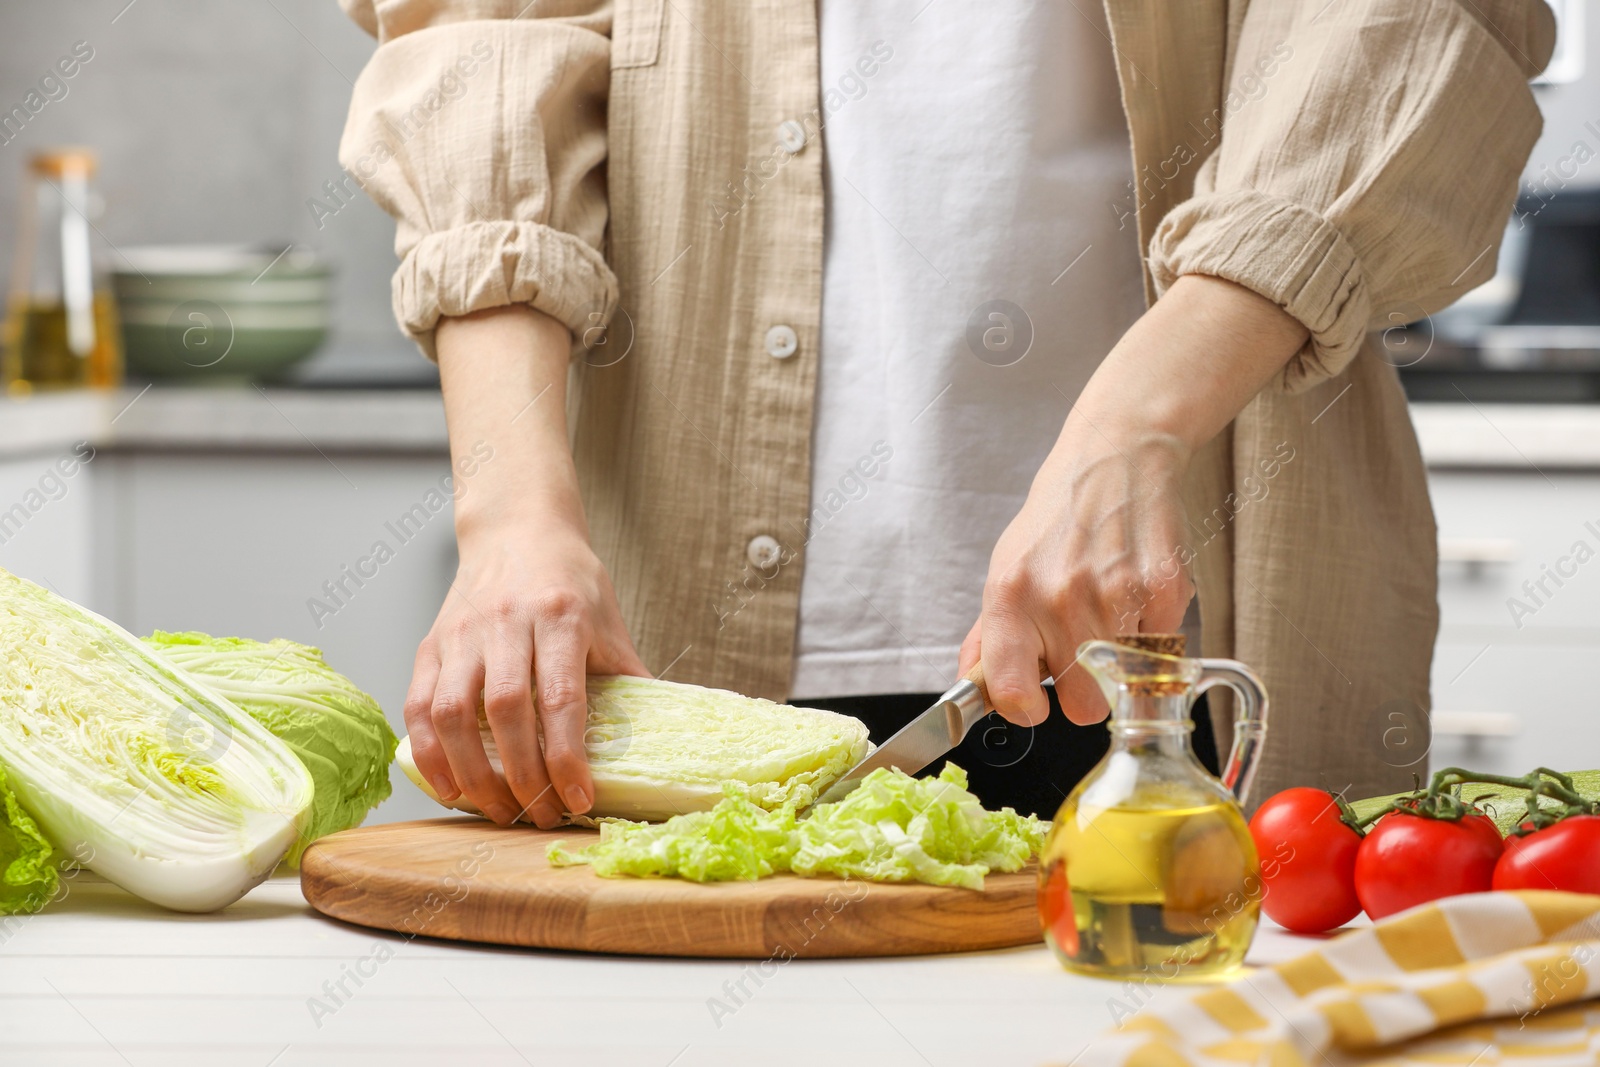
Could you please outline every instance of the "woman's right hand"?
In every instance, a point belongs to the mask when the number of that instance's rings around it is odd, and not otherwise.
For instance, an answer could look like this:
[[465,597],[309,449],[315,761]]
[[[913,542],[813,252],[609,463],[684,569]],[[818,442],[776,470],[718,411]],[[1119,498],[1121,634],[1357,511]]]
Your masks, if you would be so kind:
[[[583,814],[593,804],[594,790],[584,747],[587,674],[647,674],[626,630],[610,579],[590,546],[568,441],[564,406],[571,335],[563,324],[526,305],[513,305],[440,320],[436,340],[452,452],[457,458],[455,523],[461,563],[438,616],[419,647],[404,711],[416,767],[444,802],[463,797],[503,826],[523,816],[546,828],[557,825],[564,811]],[[495,774],[486,756],[479,724],[480,701],[499,751],[505,779]]]
[[[445,802],[463,796],[496,822],[506,826],[524,814],[542,828],[557,825],[564,811],[583,813],[592,805],[594,789],[585,754],[586,678],[590,673],[648,675],[626,631],[609,577],[583,537],[575,531],[543,531],[518,537],[497,534],[462,544],[462,562],[440,613],[418,649],[405,711],[416,766]],[[499,750],[505,777],[496,776],[486,756],[479,728],[479,696]],[[536,720],[543,724],[542,750]]]

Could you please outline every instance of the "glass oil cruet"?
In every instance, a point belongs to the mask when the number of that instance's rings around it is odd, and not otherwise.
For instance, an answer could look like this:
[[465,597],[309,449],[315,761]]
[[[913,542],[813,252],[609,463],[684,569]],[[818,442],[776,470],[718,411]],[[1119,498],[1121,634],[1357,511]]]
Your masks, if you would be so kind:
[[41,152],[31,158],[23,185],[0,372],[11,394],[25,394],[36,388],[117,385],[121,374],[121,348],[112,296],[94,267],[90,220],[97,207],[92,185],[96,166],[94,155],[88,149],[64,148]]
[[[1096,679],[1110,704],[1111,750],[1061,804],[1041,856],[1039,902],[1046,939],[1067,969],[1097,976],[1162,980],[1219,976],[1237,967],[1243,960],[1257,925],[1261,892],[1258,858],[1242,811],[1264,734],[1267,699],[1258,678],[1243,664],[1229,660],[1184,658],[1183,634],[1141,634],[1082,644],[1076,661]],[[1199,763],[1190,746],[1190,707],[1200,694],[1218,683],[1235,691],[1238,709],[1231,751],[1220,782]]]

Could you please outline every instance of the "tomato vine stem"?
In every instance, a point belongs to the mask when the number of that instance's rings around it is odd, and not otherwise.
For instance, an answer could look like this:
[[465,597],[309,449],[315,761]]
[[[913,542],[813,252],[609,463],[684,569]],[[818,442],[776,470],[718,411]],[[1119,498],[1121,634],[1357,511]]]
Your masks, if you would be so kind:
[[[1476,801],[1464,801],[1461,796],[1462,787],[1469,784],[1495,785],[1524,790],[1525,813],[1512,833],[1522,834],[1545,828],[1573,815],[1600,814],[1600,801],[1587,800],[1578,792],[1570,776],[1542,766],[1523,776],[1507,776],[1448,766],[1434,773],[1428,787],[1398,798],[1355,824],[1359,830],[1392,812],[1402,812],[1422,817],[1451,821],[1479,812]],[[1553,805],[1541,804],[1541,797],[1554,801]]]

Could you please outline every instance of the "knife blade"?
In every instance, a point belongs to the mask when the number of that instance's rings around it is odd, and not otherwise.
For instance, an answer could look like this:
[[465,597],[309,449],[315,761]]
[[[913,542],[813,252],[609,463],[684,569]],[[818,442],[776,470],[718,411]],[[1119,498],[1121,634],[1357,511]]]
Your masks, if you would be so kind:
[[909,775],[914,775],[960,744],[973,725],[991,709],[980,662],[933,704],[852,768],[824,792],[819,802],[834,802],[842,799],[855,789],[868,774],[881,767],[896,768]]

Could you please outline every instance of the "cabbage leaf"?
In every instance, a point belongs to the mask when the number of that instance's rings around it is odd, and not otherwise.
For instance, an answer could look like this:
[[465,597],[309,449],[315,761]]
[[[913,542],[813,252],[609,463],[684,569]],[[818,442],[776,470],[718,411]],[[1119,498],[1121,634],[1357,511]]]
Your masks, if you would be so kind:
[[[1469,798],[1480,806],[1496,824],[1502,835],[1508,834],[1526,818],[1526,788],[1519,786],[1507,786],[1488,783],[1473,783]],[[1566,771],[1580,796],[1590,800],[1600,800],[1600,770]],[[1350,806],[1359,817],[1366,817],[1388,806],[1391,802],[1409,797],[1413,793],[1407,792],[1352,801]],[[1550,797],[1541,797],[1538,802],[1541,807],[1555,809],[1561,803]]]
[[0,764],[19,800],[47,839],[68,856],[140,897],[176,910],[207,911],[225,907],[268,876],[294,842],[313,795],[312,778],[290,749],[235,705],[110,621],[11,573],[0,569]]
[[399,743],[376,700],[327,666],[320,649],[282,639],[265,642],[193,632],[172,633],[157,631],[144,640],[172,662],[203,679],[289,746],[310,773],[316,788],[308,819],[286,859],[296,865],[306,846],[318,837],[360,825],[369,811],[391,795],[388,769]]
[[0,916],[37,912],[55,896],[59,886],[59,875],[51,859],[53,849],[32,817],[22,806],[0,770],[0,855]]
[[750,880],[785,871],[806,877],[822,875],[882,882],[916,882],[981,890],[987,872],[1020,870],[1042,845],[1048,827],[1034,816],[1020,816],[1011,808],[988,812],[968,789],[966,773],[949,762],[937,778],[916,779],[885,767],[872,772],[841,802],[817,804],[801,819],[792,804],[770,813],[753,804],[731,783],[726,797],[711,811],[681,815],[656,825],[623,821],[602,821],[599,841],[576,852],[568,851],[559,840],[547,852],[553,866],[588,864],[601,876],[676,877],[697,881]]

